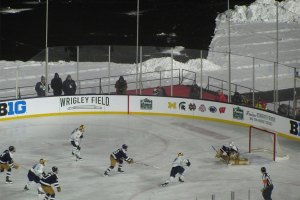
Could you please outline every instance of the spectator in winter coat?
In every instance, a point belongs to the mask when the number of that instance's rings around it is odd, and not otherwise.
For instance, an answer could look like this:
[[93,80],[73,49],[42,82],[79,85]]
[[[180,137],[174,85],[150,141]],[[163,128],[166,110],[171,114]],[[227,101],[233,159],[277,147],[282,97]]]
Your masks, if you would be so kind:
[[220,91],[219,89],[218,94],[216,101],[223,102],[227,102],[227,100],[225,96],[221,90]]
[[74,95],[76,92],[76,85],[74,80],[72,80],[71,75],[67,75],[67,77],[65,81],[63,83],[63,87],[64,95]]
[[126,80],[124,80],[123,76],[120,76],[119,80],[117,81],[115,85],[117,95],[118,94],[126,94],[127,92],[127,84]]
[[35,89],[37,93],[38,97],[42,97],[46,96],[46,81],[44,76],[41,76],[41,81],[36,83]]
[[261,97],[259,97],[257,103],[255,105],[256,108],[264,110],[266,109],[266,104],[265,100],[262,100]]
[[167,96],[165,89],[163,87],[157,86],[159,87],[154,88],[153,93],[153,95],[158,96],[164,97]]
[[60,96],[62,93],[63,86],[61,78],[60,78],[58,73],[55,73],[55,75],[53,79],[51,81],[51,87],[53,90],[53,95],[56,96]]
[[200,89],[198,85],[197,85],[195,81],[194,82],[192,86],[191,84],[190,90],[189,97],[193,99],[199,99],[200,97]]
[[242,104],[242,98],[239,92],[235,92],[232,98],[232,103],[235,104],[239,105]]

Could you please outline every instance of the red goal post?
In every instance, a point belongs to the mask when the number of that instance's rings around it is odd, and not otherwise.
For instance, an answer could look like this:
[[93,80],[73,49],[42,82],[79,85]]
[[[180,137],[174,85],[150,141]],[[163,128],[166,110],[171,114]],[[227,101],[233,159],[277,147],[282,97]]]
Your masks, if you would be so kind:
[[[277,135],[275,131],[265,130],[267,129],[259,128],[254,126],[250,126],[249,129],[249,153],[251,153],[255,151],[268,152],[272,153],[273,161],[276,161],[278,141],[277,140]],[[255,146],[254,141],[254,136],[255,138],[257,134],[258,135],[257,137],[259,138],[268,137],[269,142],[262,141],[262,143],[265,143],[260,147],[259,145]],[[268,146],[264,146],[264,145],[266,145]]]

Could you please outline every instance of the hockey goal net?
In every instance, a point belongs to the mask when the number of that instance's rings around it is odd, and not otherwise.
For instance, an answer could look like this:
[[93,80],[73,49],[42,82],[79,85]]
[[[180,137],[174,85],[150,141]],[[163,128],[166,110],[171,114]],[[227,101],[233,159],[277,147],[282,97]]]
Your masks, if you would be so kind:
[[274,161],[277,161],[284,160],[288,159],[288,155],[284,154],[279,144],[279,139],[278,141],[277,133],[274,131],[268,130],[261,128],[253,126],[249,126],[249,153],[259,153],[264,156],[266,156]]

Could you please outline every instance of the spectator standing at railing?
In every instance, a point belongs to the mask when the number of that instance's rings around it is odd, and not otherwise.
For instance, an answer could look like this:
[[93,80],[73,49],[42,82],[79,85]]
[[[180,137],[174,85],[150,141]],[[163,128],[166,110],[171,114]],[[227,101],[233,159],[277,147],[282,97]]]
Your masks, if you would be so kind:
[[158,96],[164,97],[167,96],[166,93],[165,89],[163,87],[157,86],[159,87],[154,88],[153,93],[153,95]]
[[266,109],[266,102],[259,97],[257,102],[255,106],[256,108],[264,110]]
[[223,102],[227,102],[227,100],[224,94],[220,89],[218,92],[218,95],[216,101]]
[[252,100],[245,95],[241,95],[242,103],[242,105],[248,106],[252,106]]
[[128,81],[124,80],[123,76],[120,76],[118,81],[116,82],[115,86],[116,90],[116,94],[126,94],[127,92],[127,82]]
[[194,81],[190,88],[190,90],[189,97],[193,99],[199,99],[200,97],[200,88],[196,83],[195,81]]
[[36,83],[35,89],[37,93],[38,98],[39,97],[43,97],[46,96],[46,80],[44,76],[41,76],[41,81]]
[[267,110],[267,103],[265,99],[260,100],[262,101],[262,108],[265,110]]
[[76,91],[76,84],[74,80],[72,80],[71,75],[67,75],[67,77],[65,81],[63,83],[63,87],[64,95],[75,95]]
[[62,81],[62,79],[60,78],[58,73],[55,73],[54,77],[51,81],[51,87],[53,90],[53,95],[56,96],[60,96],[62,93],[63,86]]
[[234,104],[241,105],[242,103],[242,98],[239,92],[235,92],[232,98],[232,103]]

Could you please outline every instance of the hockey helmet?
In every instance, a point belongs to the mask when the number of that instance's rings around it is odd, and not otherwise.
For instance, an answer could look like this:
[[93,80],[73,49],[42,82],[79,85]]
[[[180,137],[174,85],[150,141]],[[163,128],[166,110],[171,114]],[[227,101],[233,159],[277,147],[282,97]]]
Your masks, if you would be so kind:
[[183,156],[183,154],[184,153],[180,152],[179,151],[178,156]]
[[123,143],[122,148],[127,151],[128,147],[125,143],[124,145]]
[[80,125],[79,130],[84,131],[85,127],[84,125]]
[[10,146],[9,149],[10,152],[15,152],[16,150],[14,146]]
[[40,164],[45,165],[46,160],[42,158],[39,160],[39,162]]
[[55,166],[52,167],[52,172],[57,173],[58,173],[58,168]]
[[261,167],[261,172],[264,173],[266,172],[266,168],[265,167]]

